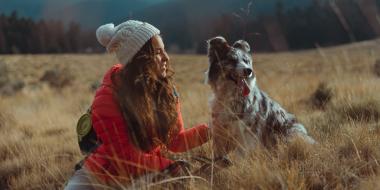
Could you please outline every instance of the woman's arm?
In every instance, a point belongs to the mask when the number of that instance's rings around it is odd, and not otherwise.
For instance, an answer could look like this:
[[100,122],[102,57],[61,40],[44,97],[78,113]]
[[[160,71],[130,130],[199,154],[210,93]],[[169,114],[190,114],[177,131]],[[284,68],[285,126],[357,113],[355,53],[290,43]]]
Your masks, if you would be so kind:
[[173,138],[168,147],[169,150],[175,152],[184,152],[195,147],[199,146],[203,144],[209,140],[209,127],[205,124],[201,124],[189,129],[184,130],[184,126],[179,104],[179,102],[177,106],[178,114],[178,118],[177,127],[179,128],[179,132],[177,136]]

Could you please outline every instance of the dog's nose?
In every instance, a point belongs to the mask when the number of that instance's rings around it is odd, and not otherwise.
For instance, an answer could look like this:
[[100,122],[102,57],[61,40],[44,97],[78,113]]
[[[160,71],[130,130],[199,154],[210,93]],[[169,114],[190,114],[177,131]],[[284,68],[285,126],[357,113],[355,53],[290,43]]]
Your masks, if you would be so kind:
[[247,68],[243,70],[245,76],[250,76],[252,73],[252,69],[248,68]]

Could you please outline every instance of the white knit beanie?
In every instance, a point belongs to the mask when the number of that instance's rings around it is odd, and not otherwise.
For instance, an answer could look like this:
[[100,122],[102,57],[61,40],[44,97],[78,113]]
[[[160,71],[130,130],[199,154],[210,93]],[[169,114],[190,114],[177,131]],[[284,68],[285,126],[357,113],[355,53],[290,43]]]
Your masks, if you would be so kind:
[[113,23],[103,25],[99,27],[96,31],[96,36],[99,43],[105,47],[106,47],[107,51],[111,53],[114,52],[121,64],[125,64],[129,62],[133,57],[142,47],[149,39],[156,35],[160,34],[160,31],[155,27],[148,23],[134,20],[129,20],[122,23],[115,27]]

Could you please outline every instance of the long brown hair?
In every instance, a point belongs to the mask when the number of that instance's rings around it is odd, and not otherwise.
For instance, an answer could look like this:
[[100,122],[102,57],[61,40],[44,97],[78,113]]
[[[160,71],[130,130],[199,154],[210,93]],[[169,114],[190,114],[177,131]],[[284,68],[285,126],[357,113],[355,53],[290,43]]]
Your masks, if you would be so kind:
[[120,108],[127,125],[128,134],[133,144],[144,151],[149,151],[157,144],[157,140],[165,145],[169,143],[172,134],[177,132],[176,124],[178,116],[176,108],[176,98],[173,92],[174,86],[172,77],[174,73],[171,68],[169,63],[167,63],[167,76],[164,78],[159,75],[155,69],[158,65],[155,61],[154,56],[155,52],[152,43],[151,38],[137,53],[119,72],[112,76],[112,80],[116,86],[115,91],[115,95],[120,104]]

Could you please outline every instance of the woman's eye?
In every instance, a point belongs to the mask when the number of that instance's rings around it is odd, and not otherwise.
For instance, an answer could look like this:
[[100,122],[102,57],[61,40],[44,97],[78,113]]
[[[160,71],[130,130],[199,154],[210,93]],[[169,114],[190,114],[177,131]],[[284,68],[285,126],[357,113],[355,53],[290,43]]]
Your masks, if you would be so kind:
[[161,49],[157,49],[156,52],[156,54],[162,54],[162,50]]

